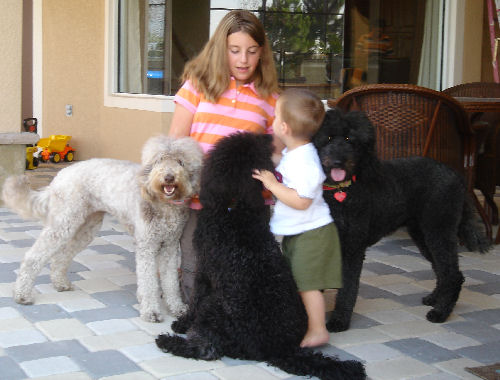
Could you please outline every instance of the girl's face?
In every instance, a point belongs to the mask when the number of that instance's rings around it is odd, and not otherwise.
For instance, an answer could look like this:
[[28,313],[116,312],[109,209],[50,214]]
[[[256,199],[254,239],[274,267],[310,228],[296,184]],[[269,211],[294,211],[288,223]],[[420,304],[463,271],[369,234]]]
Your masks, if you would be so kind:
[[261,48],[255,40],[247,33],[239,31],[231,34],[227,37],[228,53],[228,62],[230,73],[236,80],[237,87],[250,81],[258,65],[261,54]]

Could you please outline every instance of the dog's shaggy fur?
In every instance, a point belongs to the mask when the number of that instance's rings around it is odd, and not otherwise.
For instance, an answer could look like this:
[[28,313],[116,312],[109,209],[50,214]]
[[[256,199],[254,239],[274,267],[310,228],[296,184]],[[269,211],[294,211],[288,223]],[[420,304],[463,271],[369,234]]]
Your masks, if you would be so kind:
[[[340,235],[343,261],[343,288],[338,291],[335,308],[327,325],[328,331],[342,331],[348,329],[357,296],[361,271],[366,249],[387,235],[404,226],[424,257],[431,263],[437,279],[436,287],[431,294],[423,298],[422,303],[433,307],[427,314],[427,319],[432,322],[444,322],[452,311],[458,298],[464,278],[459,268],[457,248],[460,238],[469,250],[487,251],[489,244],[486,237],[481,235],[475,224],[463,180],[459,174],[445,165],[424,157],[416,157],[383,161],[377,159],[375,151],[375,133],[373,127],[364,113],[354,112],[343,114],[337,109],[328,111],[321,127],[314,139],[328,183],[338,189],[324,191],[324,197],[329,206]],[[336,190],[343,191],[346,197],[340,203],[335,197]]]
[[262,184],[251,177],[253,168],[273,170],[271,159],[272,145],[271,136],[240,133],[222,139],[211,153],[202,171],[200,198],[203,206],[194,235],[194,243],[198,256],[198,264],[193,295],[191,299],[188,312],[171,325],[176,333],[187,333],[187,338],[174,335],[160,335],[156,341],[161,350],[183,357],[211,360],[217,359],[224,355],[241,359],[265,361],[288,372],[303,375],[315,375],[323,379],[365,379],[363,364],[353,361],[342,362],[307,349],[301,349],[299,345],[307,329],[307,317],[290,270],[268,225],[269,214],[262,195]]
[[4,203],[24,217],[41,219],[44,227],[35,243],[26,253],[20,268],[14,291],[15,302],[26,304],[33,303],[32,290],[36,276],[47,262],[51,259],[51,279],[56,291],[72,290],[72,286],[67,276],[68,268],[74,256],[88,245],[100,229],[105,212],[111,214],[121,222],[135,239],[136,249],[137,295],[140,305],[140,316],[148,322],[160,322],[162,318],[160,298],[162,294],[171,313],[178,316],[187,309],[180,296],[177,268],[180,264],[179,240],[188,215],[188,199],[199,190],[202,157],[202,153],[197,143],[189,138],[174,140],[164,136],[156,136],[147,141],[142,150],[142,165],[131,162],[111,159],[92,159],[76,163],[61,170],[49,185],[39,191],[31,190],[26,176],[15,176],[7,178],[2,193]]

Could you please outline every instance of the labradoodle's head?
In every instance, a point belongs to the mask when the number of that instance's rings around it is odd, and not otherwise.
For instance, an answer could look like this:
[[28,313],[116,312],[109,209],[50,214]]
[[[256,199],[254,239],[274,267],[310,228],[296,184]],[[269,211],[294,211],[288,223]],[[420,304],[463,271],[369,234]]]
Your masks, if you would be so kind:
[[142,151],[142,169],[139,179],[141,186],[143,199],[152,202],[166,202],[182,204],[194,195],[198,193],[200,182],[200,177],[203,155],[202,151],[198,143],[194,140],[188,137],[176,139],[162,135],[150,138],[145,144]]

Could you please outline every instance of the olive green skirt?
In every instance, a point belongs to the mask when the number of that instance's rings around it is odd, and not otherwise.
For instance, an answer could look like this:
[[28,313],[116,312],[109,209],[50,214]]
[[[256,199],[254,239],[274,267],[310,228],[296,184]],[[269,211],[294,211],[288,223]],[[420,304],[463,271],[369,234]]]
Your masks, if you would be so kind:
[[342,287],[342,263],[340,242],[335,224],[333,222],[327,225],[300,234],[287,236],[283,236],[282,247],[283,253],[290,265],[299,291],[330,289],[338,288]]

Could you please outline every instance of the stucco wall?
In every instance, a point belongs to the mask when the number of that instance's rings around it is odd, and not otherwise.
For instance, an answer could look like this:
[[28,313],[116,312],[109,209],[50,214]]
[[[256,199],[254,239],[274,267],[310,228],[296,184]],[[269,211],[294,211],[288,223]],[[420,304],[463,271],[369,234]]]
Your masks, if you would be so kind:
[[[169,125],[171,114],[104,107],[103,103],[104,83],[104,0],[44,0],[42,17],[43,25],[43,137],[53,134],[64,134],[73,136],[70,142],[76,150],[75,159],[80,160],[96,157],[107,157],[139,161],[141,146],[148,137],[160,133],[166,133]],[[73,105],[73,116],[69,117],[65,115],[65,104]]]
[[21,122],[21,83],[22,61],[22,2],[18,0],[2,0],[0,3],[0,35],[2,39],[1,49],[0,70],[0,132],[20,132],[22,127]]

